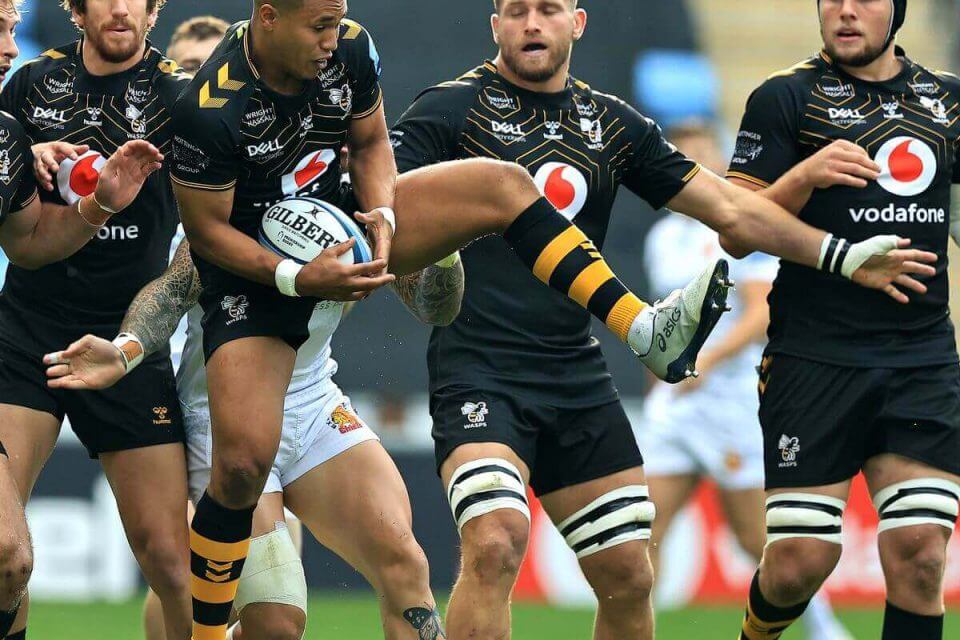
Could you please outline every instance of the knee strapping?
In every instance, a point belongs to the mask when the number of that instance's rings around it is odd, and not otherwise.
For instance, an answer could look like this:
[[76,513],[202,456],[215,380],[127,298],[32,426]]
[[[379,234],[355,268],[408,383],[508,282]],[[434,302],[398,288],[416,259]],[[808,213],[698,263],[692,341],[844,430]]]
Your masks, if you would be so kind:
[[652,525],[656,512],[655,505],[649,500],[649,492],[647,486],[633,485],[615,489],[595,500],[560,523],[558,528],[572,550],[581,558],[632,540],[646,540],[650,538]]
[[280,523],[273,532],[252,539],[248,556],[243,567],[234,606],[240,612],[245,606],[256,603],[268,603],[290,605],[298,608],[306,613],[308,596],[303,566],[286,525]]
[[937,525],[953,530],[960,510],[960,485],[949,480],[936,478],[922,478],[897,483],[878,492],[874,498],[874,504],[880,518],[878,532],[896,528],[927,524]]
[[842,517],[847,502],[839,499],[821,495],[802,493],[785,493],[769,497],[766,502],[767,545],[788,538],[813,538],[840,545],[842,541]]
[[520,512],[530,521],[530,514],[527,502],[525,486],[519,471],[514,465],[504,459],[488,458],[468,462],[456,469],[452,477],[447,491],[454,519],[460,532],[469,520],[500,509],[512,509]]

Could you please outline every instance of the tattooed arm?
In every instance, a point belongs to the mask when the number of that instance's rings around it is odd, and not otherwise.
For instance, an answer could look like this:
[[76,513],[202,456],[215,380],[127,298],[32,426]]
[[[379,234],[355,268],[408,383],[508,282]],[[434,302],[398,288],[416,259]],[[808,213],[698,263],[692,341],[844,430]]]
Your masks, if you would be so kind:
[[184,239],[177,248],[174,257],[166,271],[159,277],[141,289],[130,305],[121,325],[120,332],[135,335],[142,343],[145,356],[155,352],[167,344],[175,331],[182,317],[198,302],[201,291],[199,275],[192,261],[188,240]]
[[459,313],[464,291],[464,270],[457,253],[455,259],[451,256],[453,264],[449,266],[444,265],[445,261],[428,267],[419,272],[398,278],[393,285],[398,296],[411,312],[421,321],[429,325],[445,326],[451,324]]
[[78,390],[105,389],[115,384],[144,358],[164,347],[175,331],[183,315],[198,301],[201,290],[199,276],[191,259],[188,241],[184,240],[180,244],[170,265],[164,274],[141,289],[131,304],[121,326],[121,335],[113,342],[88,334],[72,344],[65,350],[44,355],[44,362],[47,366],[48,384],[51,388]]

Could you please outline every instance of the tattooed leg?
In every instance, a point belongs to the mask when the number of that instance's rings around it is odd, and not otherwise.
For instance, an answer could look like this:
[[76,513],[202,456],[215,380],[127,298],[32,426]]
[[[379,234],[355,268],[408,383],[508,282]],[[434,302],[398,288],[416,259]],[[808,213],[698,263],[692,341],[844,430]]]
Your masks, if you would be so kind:
[[437,607],[430,609],[422,607],[414,607],[405,611],[403,616],[419,633],[419,640],[438,640],[446,638],[442,626],[440,614]]

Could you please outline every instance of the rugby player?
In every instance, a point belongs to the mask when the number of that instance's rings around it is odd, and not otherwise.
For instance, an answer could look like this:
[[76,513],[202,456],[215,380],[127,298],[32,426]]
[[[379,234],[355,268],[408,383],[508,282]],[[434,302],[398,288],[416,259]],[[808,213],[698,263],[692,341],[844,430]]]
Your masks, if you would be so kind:
[[[676,514],[686,505],[703,478],[711,478],[718,486],[721,505],[738,544],[758,561],[762,556],[765,534],[763,513],[764,487],[762,435],[757,417],[757,367],[770,316],[766,299],[777,270],[777,260],[759,253],[742,260],[730,260],[731,275],[737,283],[732,311],[709,338],[698,360],[699,377],[674,386],[656,384],[645,399],[643,417],[637,430],[639,446],[644,455],[649,489],[656,502],[657,516],[653,523],[650,546],[655,576],[661,566],[659,549]],[[644,260],[652,290],[658,295],[667,293],[710,260],[725,255],[714,232],[687,217],[672,213],[655,224],[645,240]],[[665,133],[683,154],[713,171],[724,172],[726,161],[711,124],[699,120],[674,125]],[[807,636],[812,640],[850,640],[850,636],[835,617],[824,594],[813,599],[803,618]]]
[[842,516],[853,476],[863,471],[880,519],[878,546],[887,589],[883,640],[942,638],[944,613],[942,587],[947,543],[956,523],[960,487],[960,371],[948,303],[947,251],[951,184],[960,183],[960,78],[930,70],[909,59],[894,39],[906,15],[907,0],[822,0],[818,5],[824,51],[768,79],[750,96],[728,178],[785,206],[803,220],[855,241],[880,232],[912,237],[917,248],[938,254],[935,276],[923,279],[928,288],[908,305],[898,305],[878,293],[854,287],[831,274],[783,261],[770,296],[771,324],[760,377],[760,419],[763,432],[767,496],[767,547],[752,585],[740,638],[754,640],[776,639],[800,615],[840,559]]
[[184,510],[187,498],[182,425],[168,353],[157,353],[122,384],[103,393],[68,394],[47,388],[41,356],[87,333],[113,338],[125,311],[138,289],[164,271],[178,215],[166,169],[148,177],[140,194],[122,214],[111,216],[90,195],[105,158],[133,140],[165,152],[170,144],[169,110],[188,79],[145,41],[163,0],[67,0],[64,5],[83,34],[77,42],[49,51],[18,70],[0,95],[0,108],[17,117],[34,143],[62,142],[89,145],[90,150],[59,163],[53,192],[40,191],[42,201],[80,210],[93,226],[93,239],[67,258],[36,270],[11,265],[0,301],[0,436],[10,454],[10,469],[25,503],[54,445],[65,414],[92,457],[98,457],[115,494],[129,542],[149,584],[161,595],[170,638],[189,638],[189,599]]
[[[537,278],[588,308],[636,351],[656,375],[676,382],[693,372],[697,350],[722,312],[726,296],[725,263],[718,262],[660,305],[645,305],[618,281],[588,238],[542,197],[528,173],[516,164],[475,159],[424,168],[397,179],[379,88],[380,58],[367,31],[345,17],[345,0],[254,0],[254,17],[233,27],[178,101],[172,120],[175,133],[172,173],[185,229],[203,285],[204,341],[215,442],[210,486],[198,504],[191,539],[196,568],[208,562],[231,567],[229,578],[214,589],[205,575],[194,584],[194,635],[218,639],[224,636],[232,598],[249,542],[253,510],[278,449],[284,396],[316,299],[356,301],[395,278],[386,269],[401,275],[416,272],[478,237],[500,232]],[[729,238],[813,266],[820,264],[825,234],[797,221],[768,201],[701,173],[695,164],[675,157],[658,185],[700,184],[687,195],[709,213],[705,216]],[[255,239],[266,206],[294,194],[313,195],[354,211],[376,243],[376,261],[344,266],[336,258],[351,249],[351,242],[331,248],[304,267],[264,249]],[[884,287],[905,271],[928,269],[912,260],[930,256],[895,249],[907,243],[891,236],[854,245],[830,266],[873,287]],[[341,191],[336,153],[346,140],[351,153],[352,188]],[[591,129],[592,145],[601,145],[605,132]]]
[[[235,628],[228,637],[255,640],[290,638],[300,640],[306,620],[306,586],[299,557],[286,529],[274,526],[284,520],[284,504],[305,523],[319,541],[339,554],[367,578],[380,596],[385,638],[442,638],[442,627],[429,589],[427,559],[412,534],[409,499],[396,467],[373,433],[357,415],[332,379],[338,367],[331,358],[330,339],[339,322],[345,304],[326,301],[318,304],[310,320],[310,336],[298,351],[296,367],[286,396],[280,449],[255,514],[251,550],[240,576],[236,608],[240,613],[242,636]],[[134,300],[119,331],[137,338],[147,355],[166,345],[181,317],[188,312],[188,337],[178,377],[178,389],[187,432],[190,493],[195,502],[200,499],[210,480],[211,431],[199,309],[200,283],[185,240],[166,273],[143,289]],[[88,335],[61,352],[46,355],[51,387],[63,389],[104,389],[118,382],[128,371],[118,347],[106,340]],[[463,271],[456,253],[448,262],[399,279],[395,287],[402,300],[421,321],[448,325],[458,313],[463,289]]]
[[[437,464],[463,540],[461,570],[447,613],[450,638],[509,636],[509,597],[527,544],[529,520],[524,488],[530,484],[578,557],[599,601],[595,637],[651,637],[653,625],[649,596],[652,575],[646,545],[654,510],[646,488],[637,445],[585,313],[531,279],[503,241],[492,236],[470,246],[463,255],[468,284],[463,312],[452,326],[435,330],[428,355]],[[443,161],[483,156],[517,162],[525,168],[566,220],[571,219],[598,245],[602,243],[616,191],[622,183],[657,208],[668,203],[726,234],[721,218],[754,209],[773,225],[782,223],[780,210],[766,208],[683,156],[663,138],[657,125],[614,97],[596,92],[568,75],[572,46],[584,33],[587,16],[572,0],[506,0],[494,2],[493,33],[500,50],[497,59],[423,93],[393,129],[394,148],[401,173]],[[578,282],[558,273],[549,282],[561,291],[576,290]],[[810,250],[817,254],[826,234],[812,231]],[[818,259],[794,254],[789,258],[815,267]],[[400,177],[399,199],[406,179],[415,180],[415,172]],[[785,238],[793,233],[784,228],[767,235]],[[781,255],[783,247],[765,246],[766,251]]]
[[199,16],[190,19],[179,25],[172,36],[167,51],[167,56],[178,63],[183,70],[189,73],[195,73],[209,57],[220,42],[229,27],[229,23],[219,18],[212,16]]

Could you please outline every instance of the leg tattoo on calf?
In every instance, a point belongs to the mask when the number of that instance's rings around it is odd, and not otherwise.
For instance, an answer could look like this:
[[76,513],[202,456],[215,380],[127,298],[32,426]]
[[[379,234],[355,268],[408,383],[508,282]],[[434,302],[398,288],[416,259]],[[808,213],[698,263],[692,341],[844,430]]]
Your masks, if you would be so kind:
[[445,640],[446,636],[443,630],[441,618],[438,608],[434,607],[432,610],[424,607],[415,607],[406,610],[403,614],[405,620],[418,630],[420,640]]

